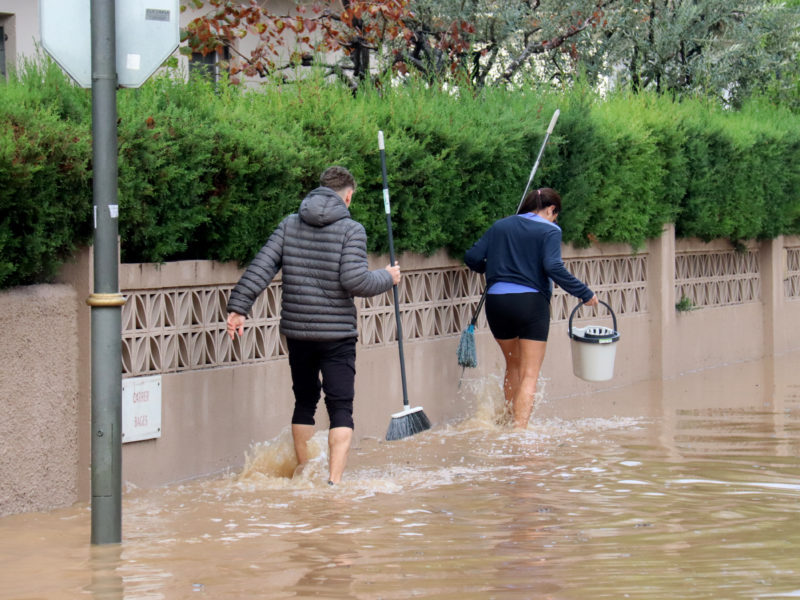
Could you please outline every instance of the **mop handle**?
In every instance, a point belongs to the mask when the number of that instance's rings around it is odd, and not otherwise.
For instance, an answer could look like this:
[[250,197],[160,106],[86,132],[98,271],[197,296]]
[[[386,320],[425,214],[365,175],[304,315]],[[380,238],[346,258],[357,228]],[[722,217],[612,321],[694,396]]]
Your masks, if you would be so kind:
[[526,186],[515,214],[518,214],[521,208],[529,188],[540,163],[542,157],[548,140],[553,131],[561,111],[557,108],[552,117],[542,144],[535,162],[533,166]]
[[[390,201],[386,163],[383,131],[379,130],[378,137],[383,185],[383,193],[384,203],[387,225],[390,260],[390,265],[395,266],[395,259],[391,218]],[[393,291],[399,355],[403,397],[403,404],[407,409],[409,406],[404,355],[402,339],[402,327],[399,306],[399,296],[397,284],[393,284]]]
[[488,285],[484,290],[477,306],[473,317],[470,323],[473,327],[477,322],[479,315],[486,298],[488,290]]

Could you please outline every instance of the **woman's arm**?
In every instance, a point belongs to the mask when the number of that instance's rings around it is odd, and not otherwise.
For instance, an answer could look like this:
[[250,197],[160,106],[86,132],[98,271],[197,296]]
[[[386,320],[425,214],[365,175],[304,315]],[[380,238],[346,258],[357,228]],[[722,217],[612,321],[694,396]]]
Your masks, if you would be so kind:
[[584,302],[590,302],[596,294],[585,284],[578,279],[567,270],[563,262],[561,255],[561,242],[562,238],[560,229],[554,228],[546,234],[543,249],[543,265],[546,272],[550,278],[566,291],[572,295],[577,297]]
[[486,263],[488,248],[488,231],[465,253],[464,260],[465,264],[472,270],[479,273],[485,273],[486,269]]

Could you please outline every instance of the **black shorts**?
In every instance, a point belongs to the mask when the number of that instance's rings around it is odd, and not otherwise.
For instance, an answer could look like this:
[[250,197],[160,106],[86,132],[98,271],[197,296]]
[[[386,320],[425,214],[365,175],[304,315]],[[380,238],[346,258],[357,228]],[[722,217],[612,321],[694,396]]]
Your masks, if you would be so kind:
[[325,402],[331,427],[346,427],[353,428],[353,407],[356,351],[356,337],[327,342],[321,341],[299,340],[287,338],[288,354],[295,398],[295,407],[291,424],[315,425],[314,418],[321,391],[325,393]]
[[486,300],[486,316],[491,332],[496,339],[505,340],[517,338],[539,341],[547,341],[550,321],[550,306],[543,294],[536,292],[496,294],[488,294]]

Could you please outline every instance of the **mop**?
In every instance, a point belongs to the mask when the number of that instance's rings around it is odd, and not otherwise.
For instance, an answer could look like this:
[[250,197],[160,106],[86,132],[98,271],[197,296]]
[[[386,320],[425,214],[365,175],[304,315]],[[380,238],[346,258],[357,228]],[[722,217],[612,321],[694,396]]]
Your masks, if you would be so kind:
[[[393,289],[395,314],[396,322],[404,409],[392,415],[386,437],[387,441],[398,440],[421,432],[430,429],[431,424],[422,407],[410,407],[408,398],[404,356],[402,340],[402,329],[399,305],[398,285],[394,284]],[[390,264],[394,266],[395,262],[387,172],[383,131],[379,131],[378,136],[383,182],[383,192],[388,234]]]

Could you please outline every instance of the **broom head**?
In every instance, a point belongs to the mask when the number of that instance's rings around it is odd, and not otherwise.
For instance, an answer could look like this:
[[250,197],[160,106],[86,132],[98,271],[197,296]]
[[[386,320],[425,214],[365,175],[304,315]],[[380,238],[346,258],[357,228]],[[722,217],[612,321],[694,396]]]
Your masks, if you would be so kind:
[[387,431],[386,438],[387,441],[392,441],[411,436],[431,428],[431,424],[422,407],[416,407],[414,408],[406,407],[403,411],[393,414]]

